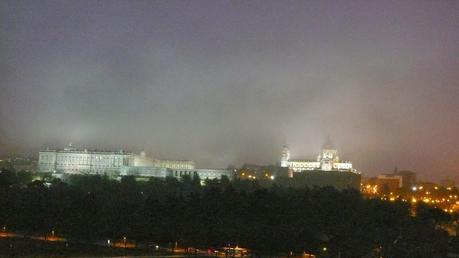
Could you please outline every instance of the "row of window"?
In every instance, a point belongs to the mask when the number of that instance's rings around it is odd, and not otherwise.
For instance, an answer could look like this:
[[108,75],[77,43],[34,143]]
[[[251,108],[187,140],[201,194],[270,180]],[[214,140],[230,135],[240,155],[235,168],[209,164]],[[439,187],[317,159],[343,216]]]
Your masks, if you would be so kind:
[[175,172],[175,177],[187,175],[192,175],[196,176],[197,175],[197,171],[175,171],[174,174]]
[[79,174],[82,173],[99,173],[110,172],[112,171],[105,169],[97,168],[95,169],[64,169],[62,170],[66,172],[65,173]]
[[120,162],[108,163],[102,162],[90,162],[80,161],[78,162],[64,162],[50,163],[40,162],[40,165],[45,165],[52,166],[56,165],[57,166],[65,166],[69,167],[76,166],[92,166],[111,167],[120,167],[124,165],[127,165],[127,161],[126,163]]
[[114,160],[116,161],[127,160],[127,158],[123,157],[105,155],[101,156],[92,156],[94,155],[89,156],[85,155],[86,156],[72,155],[40,155],[40,160],[46,161],[50,161],[55,159],[58,161],[67,161],[88,160]]
[[53,157],[49,156],[44,156],[46,157],[41,158],[39,162],[40,163],[55,163],[55,162],[59,165],[103,165],[105,164],[113,166],[117,166],[128,165],[130,161],[126,158],[118,157],[113,158],[105,157],[77,157],[67,156],[57,157],[57,160],[51,159]]
[[319,167],[320,165],[321,164],[313,163],[291,163],[290,165],[293,167],[310,167],[314,168],[315,167]]
[[194,167],[193,165],[187,164],[182,164],[166,163],[159,163],[157,166],[164,168],[179,169],[193,169]]

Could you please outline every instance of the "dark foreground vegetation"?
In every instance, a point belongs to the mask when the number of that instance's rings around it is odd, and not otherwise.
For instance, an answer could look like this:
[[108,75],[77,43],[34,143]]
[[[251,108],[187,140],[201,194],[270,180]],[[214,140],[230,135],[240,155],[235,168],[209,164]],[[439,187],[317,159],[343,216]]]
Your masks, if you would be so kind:
[[59,242],[50,242],[19,238],[0,238],[0,257],[58,257],[56,258],[64,257],[104,257],[137,256],[142,256],[156,254],[150,251],[135,249],[130,249],[112,248],[90,244]]
[[49,235],[52,230],[57,235],[76,242],[92,242],[127,239],[141,245],[159,244],[163,246],[174,246],[207,248],[237,245],[265,253],[312,253],[324,257],[414,257],[421,258],[446,257],[448,234],[441,228],[445,224],[451,222],[452,218],[441,210],[419,205],[415,208],[404,202],[387,202],[374,199],[363,199],[359,192],[352,190],[338,191],[332,188],[304,189],[281,188],[274,184],[266,189],[254,181],[207,181],[205,186],[201,186],[198,178],[183,177],[181,181],[172,178],[160,179],[153,178],[148,181],[140,182],[131,177],[124,177],[120,182],[101,176],[73,176],[65,183],[55,179],[49,185],[40,180],[25,184],[13,173],[3,171],[0,175],[0,224],[12,231],[30,235]]

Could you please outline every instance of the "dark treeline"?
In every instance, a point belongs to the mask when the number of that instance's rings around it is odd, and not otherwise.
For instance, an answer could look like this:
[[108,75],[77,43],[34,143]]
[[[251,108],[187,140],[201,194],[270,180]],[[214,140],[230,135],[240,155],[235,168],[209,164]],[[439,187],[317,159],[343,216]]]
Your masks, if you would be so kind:
[[225,178],[221,180],[207,181],[205,186],[201,186],[199,178],[184,177],[179,181],[173,178],[160,179],[152,178],[148,181],[140,182],[131,177],[125,177],[118,181],[102,176],[72,176],[65,183],[55,178],[50,185],[40,181],[34,181],[25,185],[12,173],[4,171],[0,174],[0,223],[15,231],[31,234],[49,234],[53,229],[58,235],[78,241],[97,241],[105,239],[121,239],[125,236],[140,243],[156,243],[167,245],[177,242],[179,246],[214,247],[237,245],[264,252],[279,253],[292,251],[319,254],[325,257],[419,257],[444,257],[447,248],[448,236],[440,226],[452,219],[441,210],[418,205],[415,212],[408,203],[363,199],[359,192],[352,190],[338,191],[332,188],[304,189],[281,188],[274,184],[268,188],[264,188],[254,181],[230,181]]

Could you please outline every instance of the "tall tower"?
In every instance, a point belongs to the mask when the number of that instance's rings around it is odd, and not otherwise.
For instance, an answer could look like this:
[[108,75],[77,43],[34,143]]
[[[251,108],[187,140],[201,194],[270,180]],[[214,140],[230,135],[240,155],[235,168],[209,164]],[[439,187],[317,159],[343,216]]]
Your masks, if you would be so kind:
[[335,147],[331,141],[330,136],[328,135],[326,140],[323,146],[322,145],[322,150],[318,157],[317,161],[321,163],[321,170],[327,171],[331,171],[334,167],[334,163],[335,163],[339,162],[339,158],[337,155],[337,151]]
[[283,147],[281,159],[281,167],[288,167],[288,162],[290,158],[290,151],[288,147],[284,145]]

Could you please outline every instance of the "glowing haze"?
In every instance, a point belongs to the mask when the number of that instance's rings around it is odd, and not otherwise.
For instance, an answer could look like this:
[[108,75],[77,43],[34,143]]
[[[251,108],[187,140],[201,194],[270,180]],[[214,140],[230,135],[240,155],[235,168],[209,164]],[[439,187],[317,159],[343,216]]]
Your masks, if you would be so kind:
[[0,2],[0,155],[33,154],[44,146],[61,147],[71,141],[76,145],[105,149],[145,150],[153,156],[163,158],[194,159],[199,166],[222,167],[250,162],[262,164],[279,162],[282,144],[290,146],[293,157],[314,157],[329,133],[344,159],[353,161],[354,167],[369,175],[392,171],[395,166],[417,172],[422,179],[435,180],[450,177],[459,180],[459,1],[167,1],[14,1]]

